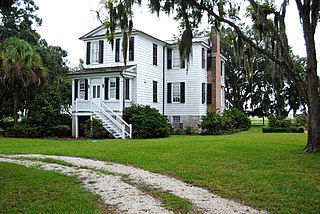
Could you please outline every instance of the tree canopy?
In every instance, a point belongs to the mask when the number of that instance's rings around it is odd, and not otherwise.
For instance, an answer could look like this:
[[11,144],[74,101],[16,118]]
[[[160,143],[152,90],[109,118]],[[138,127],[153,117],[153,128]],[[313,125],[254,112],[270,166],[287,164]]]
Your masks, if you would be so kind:
[[[209,24],[219,30],[221,24],[225,24],[233,28],[237,35],[234,41],[237,49],[239,53],[244,53],[247,59],[247,64],[248,68],[252,67],[252,49],[268,57],[271,61],[282,69],[290,81],[296,85],[299,92],[306,99],[308,110],[308,141],[305,151],[310,152],[320,152],[320,125],[318,81],[315,42],[315,33],[319,19],[320,4],[320,0],[295,0],[303,29],[306,44],[307,58],[307,66],[302,74],[295,65],[292,54],[290,54],[290,47],[288,43],[285,20],[289,0],[283,0],[281,5],[278,8],[273,0],[249,0],[245,1],[247,11],[246,15],[252,20],[253,25],[251,26],[259,36],[258,40],[245,33],[245,23],[241,23],[242,17],[240,17],[241,1],[225,0],[211,0],[213,1],[201,0],[188,1],[182,0],[149,0],[149,6],[151,11],[158,14],[162,11],[166,13],[170,13],[175,12],[176,19],[181,21],[181,26],[183,30],[180,40],[180,56],[187,59],[192,51],[191,46],[192,46],[193,30],[197,28],[206,15]],[[134,0],[130,1],[122,0],[105,0],[103,3],[108,11],[110,16],[105,19],[106,26],[111,32],[111,37],[117,26],[124,31],[131,26],[132,14],[132,4],[141,4],[140,0]]]

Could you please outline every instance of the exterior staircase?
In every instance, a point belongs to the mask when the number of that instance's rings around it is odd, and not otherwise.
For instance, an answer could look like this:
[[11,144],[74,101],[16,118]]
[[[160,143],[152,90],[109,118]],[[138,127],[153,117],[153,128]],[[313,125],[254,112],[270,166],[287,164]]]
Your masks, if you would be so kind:
[[97,101],[93,100],[92,101],[92,108],[91,108],[93,112],[92,115],[95,119],[97,119],[101,120],[104,128],[113,135],[116,139],[132,138],[132,125],[127,123],[117,114],[105,104],[102,102],[98,100]]

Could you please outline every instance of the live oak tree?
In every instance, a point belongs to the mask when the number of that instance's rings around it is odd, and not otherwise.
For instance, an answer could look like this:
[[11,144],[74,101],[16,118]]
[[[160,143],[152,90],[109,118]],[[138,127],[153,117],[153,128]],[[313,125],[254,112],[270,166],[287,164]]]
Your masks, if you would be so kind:
[[[217,31],[222,23],[227,24],[235,30],[238,36],[235,42],[239,49],[244,49],[248,60],[247,65],[249,68],[252,64],[251,58],[253,49],[267,56],[273,63],[282,68],[288,77],[297,87],[301,95],[306,98],[308,110],[308,138],[305,152],[320,152],[319,98],[316,54],[315,41],[315,33],[319,19],[320,4],[320,0],[292,0],[289,2],[295,2],[297,6],[300,19],[301,25],[302,23],[307,55],[307,67],[302,75],[298,70],[293,62],[293,57],[290,53],[290,48],[288,43],[285,20],[289,0],[283,0],[281,5],[278,9],[272,0],[248,0],[244,1],[222,0],[149,0],[149,6],[152,12],[156,12],[158,15],[161,10],[167,13],[175,12],[176,19],[181,20],[181,26],[183,30],[179,45],[181,57],[188,60],[192,49],[193,30],[196,29],[206,16],[209,24],[215,26]],[[131,29],[132,23],[132,5],[141,3],[141,0],[105,0],[104,3],[109,12],[109,16],[106,20],[106,25],[110,30],[112,39],[117,26],[122,30]],[[258,42],[244,33],[243,26],[240,22],[239,13],[241,2],[247,3],[247,16],[250,17],[256,30],[260,37]]]

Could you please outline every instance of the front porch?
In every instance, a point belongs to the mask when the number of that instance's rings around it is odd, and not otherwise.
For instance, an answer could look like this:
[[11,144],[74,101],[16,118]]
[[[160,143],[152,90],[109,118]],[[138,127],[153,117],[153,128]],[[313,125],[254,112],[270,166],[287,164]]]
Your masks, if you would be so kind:
[[131,137],[131,126],[122,119],[122,115],[125,108],[131,106],[133,102],[133,85],[136,75],[136,66],[129,66],[125,67],[120,66],[116,67],[108,67],[102,68],[86,69],[68,74],[72,77],[72,103],[73,125],[72,133],[75,138],[79,137],[79,117],[87,117],[99,119],[101,120],[106,130],[107,130],[117,138],[124,138]]
[[125,122],[122,118],[122,112],[115,112],[107,105],[101,100],[96,100],[92,99],[90,100],[76,100],[72,107],[73,111],[72,124],[72,135],[77,138],[79,137],[80,129],[80,120],[84,118],[92,119],[93,118],[101,120],[103,127],[109,132],[116,138],[132,138],[132,125]]

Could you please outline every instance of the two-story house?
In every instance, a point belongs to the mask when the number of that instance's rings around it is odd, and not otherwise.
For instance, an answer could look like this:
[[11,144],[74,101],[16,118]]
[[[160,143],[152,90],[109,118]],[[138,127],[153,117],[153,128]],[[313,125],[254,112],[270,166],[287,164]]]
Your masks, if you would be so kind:
[[72,79],[72,107],[73,121],[72,126],[73,136],[77,137],[81,136],[80,124],[85,120],[94,117],[102,120],[105,128],[117,138],[131,137],[132,127],[121,119],[123,109],[133,104],[148,105],[157,109],[161,113],[167,117],[169,122],[176,128],[185,128],[189,126],[196,128],[202,116],[206,114],[207,107],[223,111],[225,102],[224,93],[224,60],[220,53],[219,35],[214,34],[209,38],[198,38],[193,41],[191,59],[189,63],[181,61],[176,43],[168,41],[163,41],[138,30],[133,30],[128,39],[127,65],[124,67],[122,52],[122,36],[121,31],[115,35],[113,50],[110,43],[105,38],[106,29],[102,26],[88,33],[80,38],[84,43],[84,69],[69,74]]

